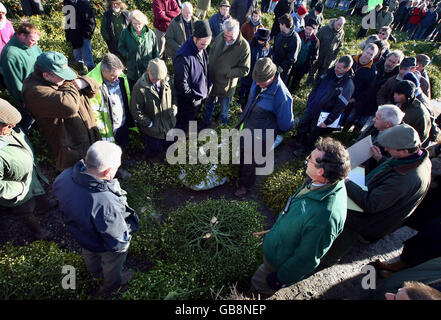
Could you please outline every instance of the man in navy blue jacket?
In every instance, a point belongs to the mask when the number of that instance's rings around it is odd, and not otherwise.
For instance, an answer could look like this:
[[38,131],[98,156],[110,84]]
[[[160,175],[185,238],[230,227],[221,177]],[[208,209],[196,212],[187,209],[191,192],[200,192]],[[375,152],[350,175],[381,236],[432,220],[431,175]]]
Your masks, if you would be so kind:
[[[330,132],[328,126],[338,119],[347,106],[354,92],[353,73],[352,68],[353,60],[351,56],[345,55],[338,60],[334,68],[329,69],[327,73],[319,78],[309,96],[305,110],[297,128],[297,134],[294,138],[294,145],[297,149],[293,153],[298,157],[303,157],[312,149],[318,137]],[[321,112],[325,112],[329,113],[324,120],[318,123]]]
[[116,144],[105,141],[97,141],[89,147],[85,159],[77,162],[74,166],[63,171],[56,179],[53,185],[53,193],[59,202],[59,208],[63,215],[63,220],[70,232],[82,248],[82,252],[88,271],[96,278],[104,278],[104,281],[97,294],[99,296],[107,296],[119,288],[124,286],[134,273],[128,272],[123,272],[123,267],[128,251],[132,235],[138,228],[139,219],[133,209],[128,206],[126,198],[126,193],[120,186],[118,180],[114,178],[121,163],[121,148]]
[[301,46],[301,40],[294,28],[293,17],[289,14],[285,14],[280,17],[278,21],[280,25],[280,33],[275,36],[274,45],[274,55],[273,60],[277,67],[281,77],[282,81],[287,85],[288,79],[291,69],[296,62]]
[[208,57],[206,49],[210,43],[212,34],[209,24],[206,20],[200,20],[195,22],[193,36],[188,39],[181,47],[178,51],[173,61],[174,71],[174,82],[178,100],[178,108],[176,128],[187,130],[189,126],[189,121],[195,120],[200,111],[203,102],[207,97],[209,93],[210,81],[208,75]]
[[[262,156],[266,156],[272,150],[267,150],[267,140],[269,145],[273,145],[275,137],[279,131],[284,132],[288,131],[293,127],[294,121],[292,106],[292,98],[291,94],[281,79],[276,66],[269,57],[258,59],[254,68],[252,76],[254,81],[250,90],[248,102],[237,127],[242,130],[250,130],[253,141],[251,150],[246,150],[251,152],[252,163],[245,163],[245,152],[246,146],[241,145],[241,171],[239,181],[239,188],[234,195],[239,196],[244,196],[255,183],[257,167],[254,150],[257,146],[253,145],[258,141],[262,144]],[[260,131],[255,130],[261,130],[261,138]]]

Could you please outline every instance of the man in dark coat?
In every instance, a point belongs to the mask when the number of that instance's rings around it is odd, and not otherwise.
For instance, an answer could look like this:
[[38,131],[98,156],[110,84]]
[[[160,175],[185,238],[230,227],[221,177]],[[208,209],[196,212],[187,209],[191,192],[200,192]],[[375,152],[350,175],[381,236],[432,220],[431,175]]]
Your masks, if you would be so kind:
[[273,60],[275,64],[276,64],[282,80],[286,86],[288,83],[288,77],[293,66],[296,63],[298,54],[299,54],[301,46],[301,41],[299,35],[295,31],[293,23],[293,17],[289,14],[283,14],[279,19],[280,29],[280,33],[275,36],[274,45],[274,55]]
[[347,117],[344,130],[348,131],[354,124],[355,130],[358,134],[368,119],[375,114],[376,108],[376,104],[370,104],[374,89],[376,74],[376,70],[374,62],[374,58],[379,50],[376,44],[372,43],[368,43],[361,54],[352,56],[354,62],[351,69],[354,71],[354,92],[347,109],[345,113]]
[[127,5],[120,0],[108,0],[108,4],[107,6],[108,10],[104,12],[101,24],[101,34],[107,45],[110,52],[117,55],[122,59],[122,56],[118,48],[119,40],[121,32],[128,26],[129,22],[129,11],[127,11]]
[[315,62],[318,58],[319,54],[319,50],[320,44],[319,39],[315,35],[318,25],[315,20],[310,19],[306,21],[305,29],[300,32],[299,36],[301,40],[301,48],[296,61],[293,66],[290,73],[288,82],[291,81],[291,92],[297,89],[299,85],[301,80],[305,74],[309,72]]
[[[328,70],[327,74],[319,78],[308,98],[306,108],[298,125],[297,130],[297,134],[294,139],[294,143],[297,148],[293,153],[298,157],[302,157],[312,149],[318,137],[329,131],[328,126],[332,124],[341,116],[354,92],[353,73],[352,68],[353,60],[351,56],[345,55],[338,60],[334,68]],[[321,112],[329,113],[323,121],[318,123]]]
[[90,146],[84,159],[77,162],[74,166],[62,172],[56,179],[53,185],[53,194],[58,199],[64,222],[70,232],[82,248],[82,254],[88,271],[96,278],[103,278],[103,283],[98,291],[97,295],[106,297],[126,284],[133,276],[133,272],[123,272],[123,266],[125,262],[133,233],[138,229],[139,219],[133,209],[128,206],[126,197],[127,193],[121,188],[118,180],[114,178],[121,163],[121,148],[115,144],[105,141],[99,141]]
[[431,164],[427,150],[420,149],[421,145],[418,133],[410,126],[406,124],[402,124],[388,129],[377,139],[379,143],[392,157],[380,164],[366,176],[366,190],[349,179],[346,183],[348,197],[361,208],[362,212],[349,209],[343,232],[336,240],[324,259],[324,264],[329,266],[339,261],[339,259],[347,253],[361,236],[367,241],[376,241],[400,228],[423,199],[429,188],[431,177]]
[[256,0],[233,0],[230,10],[231,15],[234,19],[238,20],[241,26],[248,20],[251,15],[252,11],[258,8],[258,1]]
[[[95,29],[96,25],[95,17],[89,2],[84,0],[63,0],[63,6],[72,6],[75,11],[67,11],[66,18],[66,29],[65,27],[66,40],[72,44],[74,57],[76,61],[83,61],[87,68],[92,69],[95,65],[93,60],[91,44],[91,39]],[[72,16],[75,16],[75,21],[72,21]]]
[[178,51],[173,61],[174,73],[174,81],[178,102],[178,108],[176,128],[179,128],[185,131],[188,129],[189,121],[195,120],[200,111],[204,100],[208,97],[210,84],[208,73],[208,55],[206,49],[211,41],[211,30],[207,20],[200,20],[195,22],[195,28],[193,34],[181,47]]
[[294,0],[279,0],[274,10],[274,20],[273,25],[271,31],[271,36],[272,38],[276,36],[276,35],[280,33],[280,26],[278,20],[281,16],[288,12],[291,16],[291,14],[294,13]]

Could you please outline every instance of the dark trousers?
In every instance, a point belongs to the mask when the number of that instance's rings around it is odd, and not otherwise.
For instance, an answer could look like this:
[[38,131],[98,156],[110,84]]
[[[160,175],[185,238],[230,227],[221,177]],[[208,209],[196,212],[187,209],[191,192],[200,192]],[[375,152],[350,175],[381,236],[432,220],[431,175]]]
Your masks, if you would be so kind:
[[292,67],[292,68],[289,75],[288,82],[289,83],[290,81],[290,87],[291,91],[296,90],[299,86],[302,79],[305,74],[309,72],[309,68],[306,66],[303,66],[299,67]]
[[162,153],[166,152],[167,148],[174,142],[170,141],[166,141],[165,139],[160,139],[152,137],[147,135],[143,135],[142,138],[145,145],[145,154],[147,158],[152,158]]
[[262,0],[261,3],[261,12],[264,13],[268,11],[271,0]]
[[128,127],[126,123],[124,125],[117,129],[114,133],[114,137],[116,142],[120,147],[124,148],[128,145],[129,137]]
[[246,84],[241,81],[241,83],[239,93],[239,102],[243,110],[245,108],[248,100],[249,93],[251,88],[251,84]]
[[43,14],[44,12],[44,10],[40,0],[21,0],[21,2],[23,10],[23,14],[27,16],[31,16],[37,14]]
[[178,112],[176,116],[176,123],[175,128],[181,129],[185,131],[187,131],[189,127],[189,121],[196,121],[198,114],[199,114],[202,107],[202,104],[204,100],[198,100],[191,104],[179,103],[178,106]]
[[298,124],[297,131],[297,138],[300,142],[306,152],[312,150],[319,136],[322,136],[326,134],[331,131],[331,129],[318,127],[317,124],[319,113],[309,111],[306,109],[303,114],[303,115]]
[[400,259],[410,267],[418,265],[434,258],[441,257],[441,215],[425,225],[416,235],[404,242],[403,250],[401,254]]
[[129,88],[132,93],[133,88],[137,81],[137,80],[128,79]]
[[[255,160],[254,154],[255,142],[254,136],[251,145],[251,150],[246,149],[244,145],[244,141],[241,141],[240,148],[240,169],[239,186],[242,187],[242,186],[248,189],[252,187],[255,183],[256,179],[256,170],[259,166]],[[264,158],[267,154],[266,149],[266,140],[262,140],[262,155]],[[245,157],[247,151],[251,152],[251,155],[248,154],[248,156],[251,156],[251,163],[245,163]]]
[[83,248],[82,253],[87,269],[95,278],[104,278],[104,281],[100,289],[100,294],[108,294],[125,284],[123,276],[123,266],[127,256],[128,251],[122,252],[108,252],[98,253],[92,252]]
[[440,194],[441,188],[430,188],[423,200],[418,206],[409,218],[406,220],[405,225],[415,230],[419,231],[427,224],[434,219],[441,216],[440,208],[441,206],[441,201]]

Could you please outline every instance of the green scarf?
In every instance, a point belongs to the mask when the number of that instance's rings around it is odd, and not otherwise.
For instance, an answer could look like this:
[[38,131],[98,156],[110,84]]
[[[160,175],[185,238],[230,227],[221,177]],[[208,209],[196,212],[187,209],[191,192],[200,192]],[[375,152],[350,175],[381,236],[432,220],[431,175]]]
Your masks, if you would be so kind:
[[141,34],[142,35],[138,36],[132,25],[130,25],[130,31],[136,41],[138,45],[145,39],[145,37],[147,30],[146,26],[144,26],[141,32]]
[[421,161],[421,159],[425,157],[427,151],[423,150],[423,154],[415,159],[415,158],[408,160],[398,159],[392,158],[379,165],[366,176],[366,184],[377,174],[388,168],[391,168],[408,164],[414,163],[420,161]]

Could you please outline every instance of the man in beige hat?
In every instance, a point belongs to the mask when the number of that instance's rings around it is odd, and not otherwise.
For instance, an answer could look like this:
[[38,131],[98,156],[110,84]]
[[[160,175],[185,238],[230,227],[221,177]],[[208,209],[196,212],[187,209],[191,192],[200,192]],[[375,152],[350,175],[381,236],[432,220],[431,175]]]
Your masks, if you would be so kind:
[[[374,242],[391,233],[402,226],[405,221],[414,211],[428,191],[431,179],[431,163],[427,150],[421,148],[421,142],[417,131],[406,123],[384,130],[382,134],[376,141],[392,156],[387,160],[383,158],[379,165],[366,176],[366,190],[348,179],[345,183],[348,195],[363,211],[348,210],[347,217],[343,233],[338,237],[325,257],[325,265],[331,265],[335,263],[352,248],[358,239],[370,242]],[[373,145],[372,150],[374,154],[380,155],[380,149]]]
[[[16,109],[6,100],[0,99],[0,212],[2,212],[1,219],[3,222],[5,217],[3,213],[10,213],[14,218],[18,218],[25,223],[36,239],[49,239],[50,233],[41,227],[37,221],[36,214],[43,213],[56,205],[56,201],[47,201],[47,199],[39,196],[46,194],[39,180],[39,178],[48,183],[47,179],[41,173],[34,155],[32,146],[26,135],[16,126],[22,119],[20,112]],[[36,201],[36,197],[40,198]]]
[[134,120],[142,134],[146,149],[146,155],[147,159],[152,160],[157,156],[161,156],[170,144],[166,139],[167,132],[175,127],[177,110],[176,101],[176,95],[174,91],[173,81],[169,79],[165,62],[158,58],[150,60],[147,70],[136,83],[132,91],[132,95],[130,105],[130,111]]
[[[273,139],[279,131],[284,132],[289,130],[293,127],[294,121],[292,106],[292,98],[291,94],[277,72],[277,67],[269,57],[262,58],[257,61],[252,75],[253,81],[250,91],[247,105],[239,121],[238,128],[249,129],[254,137],[254,129],[262,129],[262,151],[265,147],[267,138],[266,134],[267,130],[273,130]],[[239,188],[234,195],[239,196],[244,196],[254,184],[256,177],[256,164],[253,158],[252,164],[243,164],[244,156],[243,148],[241,148],[241,173],[239,181]]]

